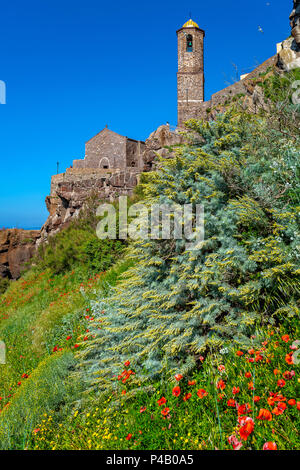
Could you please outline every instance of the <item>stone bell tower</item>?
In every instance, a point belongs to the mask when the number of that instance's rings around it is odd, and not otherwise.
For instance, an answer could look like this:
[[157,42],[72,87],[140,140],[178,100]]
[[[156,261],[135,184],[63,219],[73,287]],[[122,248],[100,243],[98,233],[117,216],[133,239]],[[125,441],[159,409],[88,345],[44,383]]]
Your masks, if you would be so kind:
[[205,33],[194,21],[190,20],[181,27],[177,32],[178,42],[178,72],[177,76],[178,92],[178,126],[182,126],[185,121],[192,118],[197,118],[199,106],[204,100],[204,39]]

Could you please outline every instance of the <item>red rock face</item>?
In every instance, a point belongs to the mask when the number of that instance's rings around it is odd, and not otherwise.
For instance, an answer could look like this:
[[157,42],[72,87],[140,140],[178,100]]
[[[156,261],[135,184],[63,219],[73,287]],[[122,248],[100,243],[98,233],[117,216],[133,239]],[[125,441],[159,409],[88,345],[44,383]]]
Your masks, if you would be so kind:
[[7,277],[11,279],[18,279],[24,267],[24,263],[28,262],[32,257],[35,251],[35,245],[37,240],[40,236],[40,231],[36,231],[34,230],[30,231],[19,229],[5,229],[0,231],[0,277]]

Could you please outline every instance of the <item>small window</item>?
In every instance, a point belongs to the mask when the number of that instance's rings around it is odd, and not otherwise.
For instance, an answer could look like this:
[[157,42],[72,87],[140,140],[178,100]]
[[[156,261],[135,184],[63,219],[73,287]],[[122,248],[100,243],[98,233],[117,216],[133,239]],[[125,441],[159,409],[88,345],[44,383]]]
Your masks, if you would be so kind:
[[131,166],[131,167],[135,167],[136,165],[134,161],[132,161]]
[[193,52],[193,36],[191,35],[187,35],[186,39],[187,41],[187,52]]
[[102,158],[99,164],[99,168],[105,169],[109,169],[110,166],[108,158],[104,157],[105,158]]

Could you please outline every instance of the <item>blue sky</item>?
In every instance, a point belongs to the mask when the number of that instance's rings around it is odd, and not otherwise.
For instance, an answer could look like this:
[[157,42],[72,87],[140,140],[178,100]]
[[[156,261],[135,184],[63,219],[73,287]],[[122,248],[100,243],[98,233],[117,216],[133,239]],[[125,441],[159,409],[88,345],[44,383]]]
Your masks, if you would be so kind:
[[198,1],[180,2],[176,0],[143,2],[137,1],[61,0],[11,0],[1,4],[0,55],[0,80],[5,81],[7,88],[7,105],[0,105],[0,227],[40,227],[48,216],[44,201],[50,190],[50,177],[56,170],[56,161],[60,162],[60,171],[71,165],[73,159],[84,157],[84,143],[106,125],[123,135],[138,139],[145,139],[162,123],[176,124],[176,98],[177,46],[176,32],[188,18],[191,11],[193,18],[206,33],[205,54],[206,98],[234,81],[236,74],[233,64],[237,65],[239,73],[245,73],[276,53],[276,44],[290,35],[288,16],[292,8],[292,0],[255,0],[244,2],[233,0]]

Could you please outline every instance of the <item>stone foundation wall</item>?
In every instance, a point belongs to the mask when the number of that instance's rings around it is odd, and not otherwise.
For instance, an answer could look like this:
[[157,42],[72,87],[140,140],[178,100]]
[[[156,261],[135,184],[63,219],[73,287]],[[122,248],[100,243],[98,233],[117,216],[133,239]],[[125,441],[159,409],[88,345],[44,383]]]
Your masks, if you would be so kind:
[[[257,78],[269,68],[274,68],[278,62],[278,56],[276,55],[267,60],[256,68],[244,78],[241,80],[212,95],[210,100],[196,105],[191,111],[191,118],[206,119],[213,119],[217,113],[222,112],[225,105],[229,103],[232,99],[238,95],[244,96],[246,106],[252,108],[251,99],[254,92],[253,80]],[[258,93],[261,91],[256,88],[255,92]],[[254,111],[251,108],[250,111]]]

